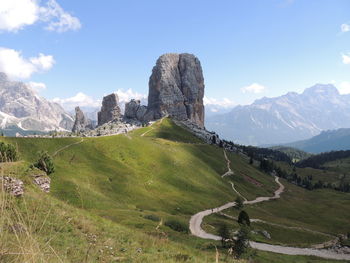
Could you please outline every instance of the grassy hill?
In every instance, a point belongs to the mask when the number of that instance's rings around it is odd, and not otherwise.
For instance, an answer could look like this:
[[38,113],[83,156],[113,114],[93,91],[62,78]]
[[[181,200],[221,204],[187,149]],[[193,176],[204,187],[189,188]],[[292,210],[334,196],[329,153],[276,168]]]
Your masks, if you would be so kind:
[[[263,173],[253,165],[249,165],[249,158],[235,154],[228,154],[235,175],[227,178],[220,177],[226,170],[226,162],[221,148],[205,144],[185,130],[177,126],[168,118],[149,127],[142,128],[125,135],[88,138],[16,138],[2,137],[1,140],[16,145],[22,158],[19,162],[1,165],[1,173],[21,178],[26,184],[25,196],[21,199],[13,199],[1,192],[1,215],[0,226],[9,230],[0,232],[0,262],[9,262],[121,262],[214,262],[216,254],[215,249],[221,243],[192,237],[188,232],[188,223],[191,216],[199,211],[221,205],[237,197],[231,186],[231,180],[235,185],[237,190],[250,200],[260,196],[271,196],[276,187],[272,176]],[[316,230],[334,234],[343,233],[349,230],[346,223],[350,215],[349,207],[350,199],[348,194],[322,190],[313,193],[286,183],[288,191],[281,201],[274,201],[267,204],[255,205],[248,211],[255,217],[282,223],[288,225],[300,225]],[[26,168],[35,160],[39,150],[46,150],[54,156],[56,171],[51,177],[51,194],[44,194],[32,184]],[[286,256],[258,251],[253,262],[332,262],[310,257]],[[298,236],[287,244],[309,244],[319,238],[311,233]],[[285,229],[277,227],[270,232],[277,233],[271,242],[276,243],[286,242],[279,238]],[[226,255],[226,251],[220,250],[220,262],[234,262]],[[323,214],[321,223],[319,214],[332,204],[332,214]],[[228,222],[234,228],[235,224],[232,220]]]

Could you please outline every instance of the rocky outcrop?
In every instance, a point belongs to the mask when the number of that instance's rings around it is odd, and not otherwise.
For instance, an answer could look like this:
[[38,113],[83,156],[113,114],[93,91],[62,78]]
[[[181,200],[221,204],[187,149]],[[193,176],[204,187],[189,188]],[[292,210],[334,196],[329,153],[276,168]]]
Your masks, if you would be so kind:
[[75,121],[72,130],[72,132],[83,132],[87,129],[90,128],[91,125],[89,121],[85,116],[83,112],[80,108],[81,107],[76,107],[75,110]]
[[93,130],[88,130],[81,134],[81,136],[88,137],[101,136],[105,136],[121,134],[126,134],[131,131],[138,128],[142,127],[142,123],[140,121],[132,119],[129,120],[127,119],[124,120],[116,121],[106,123],[101,125],[97,127]]
[[119,99],[117,95],[118,94],[113,93],[112,94],[105,96],[103,99],[101,110],[98,114],[98,126],[99,126],[108,122],[119,120],[121,117],[121,111],[119,105]]
[[51,179],[46,175],[35,175],[34,178],[33,183],[37,185],[41,190],[47,193],[51,192],[50,191],[50,189]]
[[125,110],[124,117],[125,117],[129,119],[136,119],[140,121],[143,121],[145,113],[146,113],[147,109],[147,107],[140,104],[140,100],[136,100],[132,99],[131,101],[125,104]]
[[6,176],[1,178],[0,179],[0,188],[2,183],[5,190],[7,192],[16,197],[22,196],[24,193],[24,185],[22,181],[18,179]]
[[157,119],[168,115],[178,120],[185,120],[187,119],[201,127],[204,127],[204,107],[203,103],[204,89],[204,80],[200,61],[193,54],[165,54],[158,59],[156,65],[153,69],[149,82],[149,88],[148,107],[144,118],[148,120]]

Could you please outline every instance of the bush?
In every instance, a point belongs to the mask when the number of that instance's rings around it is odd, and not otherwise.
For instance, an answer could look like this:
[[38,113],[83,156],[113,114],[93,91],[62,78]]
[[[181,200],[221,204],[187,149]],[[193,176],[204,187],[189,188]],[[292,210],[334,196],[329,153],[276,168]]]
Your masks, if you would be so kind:
[[18,160],[18,153],[15,146],[11,144],[3,143],[5,142],[0,142],[0,161],[3,162],[13,162]]
[[188,233],[188,228],[187,224],[185,224],[182,222],[178,221],[174,219],[170,219],[170,220],[165,221],[164,225],[165,225],[169,227],[175,231],[179,232],[183,232]]
[[149,215],[145,215],[144,218],[152,221],[159,222],[160,220],[160,218],[156,215],[151,214]]
[[43,171],[48,175],[54,172],[55,170],[55,169],[52,158],[46,151],[42,151],[38,153],[39,157],[36,163],[33,164],[33,166]]
[[239,214],[238,219],[238,223],[242,225],[245,225],[250,226],[250,219],[248,214],[243,209]]

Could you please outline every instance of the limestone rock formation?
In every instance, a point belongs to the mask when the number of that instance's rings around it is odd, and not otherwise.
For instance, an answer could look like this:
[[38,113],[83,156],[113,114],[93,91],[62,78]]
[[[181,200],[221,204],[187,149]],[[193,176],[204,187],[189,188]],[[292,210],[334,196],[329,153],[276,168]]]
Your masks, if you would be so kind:
[[115,121],[121,118],[121,111],[119,105],[119,99],[117,95],[118,94],[113,93],[112,94],[105,96],[103,99],[101,110],[98,114],[98,126],[111,121]]
[[75,121],[72,130],[72,132],[82,132],[86,130],[90,124],[88,120],[85,116],[83,112],[80,108],[81,107],[76,107],[75,110]]
[[125,104],[125,111],[124,116],[129,119],[136,119],[140,121],[142,121],[147,110],[147,107],[140,104],[140,100],[136,100],[132,99],[131,101]]
[[153,69],[149,82],[149,87],[148,108],[145,117],[148,120],[157,119],[168,115],[178,120],[185,120],[187,119],[201,127],[204,127],[204,107],[203,103],[204,89],[204,80],[200,61],[194,55],[185,53],[183,54],[165,54],[158,58],[156,65]]

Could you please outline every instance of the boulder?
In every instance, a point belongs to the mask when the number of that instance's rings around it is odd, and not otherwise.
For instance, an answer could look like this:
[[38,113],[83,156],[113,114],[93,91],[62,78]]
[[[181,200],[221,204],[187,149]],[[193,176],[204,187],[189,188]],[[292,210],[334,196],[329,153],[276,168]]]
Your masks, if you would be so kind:
[[41,190],[47,193],[51,192],[50,191],[50,189],[51,179],[47,176],[43,176],[39,175],[34,177],[33,183],[37,185]]
[[144,117],[146,120],[158,119],[165,116],[169,116],[179,120],[188,120],[196,124],[201,127],[204,127],[204,107],[203,103],[204,91],[204,80],[200,61],[193,54],[175,54],[164,54],[157,60],[156,65],[153,69],[149,82],[149,92],[147,112]]
[[1,180],[0,185],[2,183],[5,190],[7,192],[16,197],[19,197],[23,195],[24,193],[24,185],[22,181],[18,179],[6,176],[1,178],[0,179]]
[[105,96],[103,99],[101,110],[98,114],[98,126],[99,126],[105,123],[118,120],[121,118],[121,111],[119,105],[119,99],[117,95],[118,94],[113,93],[112,94]]

